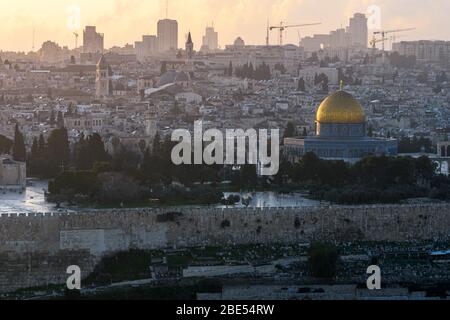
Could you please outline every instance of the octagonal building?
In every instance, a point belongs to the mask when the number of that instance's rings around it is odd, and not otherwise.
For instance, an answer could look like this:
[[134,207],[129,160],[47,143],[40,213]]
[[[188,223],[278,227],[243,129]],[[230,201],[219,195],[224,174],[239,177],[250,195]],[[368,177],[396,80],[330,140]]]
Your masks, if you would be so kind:
[[288,138],[284,139],[284,151],[286,156],[289,161],[295,162],[305,154],[311,152],[316,154],[320,158],[332,160],[342,160],[353,163],[368,155],[379,155],[396,156],[398,152],[398,142],[396,139],[374,138],[367,136],[366,119],[364,111],[362,107],[350,93],[340,90],[325,99],[319,107],[316,116],[316,134],[314,137]]

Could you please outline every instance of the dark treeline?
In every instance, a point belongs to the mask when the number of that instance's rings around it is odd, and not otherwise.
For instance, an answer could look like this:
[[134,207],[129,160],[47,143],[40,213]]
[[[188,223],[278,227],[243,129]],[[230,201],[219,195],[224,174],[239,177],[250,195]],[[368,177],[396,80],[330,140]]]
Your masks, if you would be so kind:
[[28,170],[32,176],[54,178],[49,187],[49,191],[57,202],[80,198],[89,203],[110,204],[148,204],[151,198],[170,203],[217,203],[222,199],[221,182],[230,181],[232,189],[249,190],[259,188],[274,190],[286,188],[290,191],[297,189],[309,189],[312,197],[338,203],[354,204],[365,203],[393,203],[407,198],[424,197],[445,200],[450,200],[450,179],[436,175],[436,165],[428,158],[369,156],[354,164],[349,164],[343,161],[334,161],[322,160],[310,152],[293,165],[284,160],[280,165],[280,172],[274,177],[257,178],[255,165],[244,165],[239,168],[217,165],[174,165],[171,159],[171,152],[176,142],[155,138],[152,146],[146,148],[144,143],[139,151],[130,151],[117,141],[112,142],[114,151],[111,155],[107,153],[100,135],[81,136],[70,148],[66,128],[54,130],[46,141],[42,135],[38,139],[34,139],[32,149],[28,157]]
[[319,73],[321,74],[316,74],[314,78],[314,85],[321,85],[323,91],[329,92],[329,81],[328,76],[323,73]]
[[252,63],[248,63],[240,67],[236,67],[235,70],[235,74],[237,77],[258,80],[270,80],[271,78],[271,74],[270,67],[264,62],[255,68]]
[[64,128],[53,130],[46,141],[42,133],[38,138],[34,138],[33,141],[27,164],[28,174],[31,176],[43,178],[50,178],[54,177],[71,164],[71,155],[68,138],[67,130]]
[[10,151],[13,145],[13,141],[6,137],[2,135],[0,135],[0,154],[8,154]]
[[22,133],[19,128],[18,124],[16,123],[14,133],[14,141],[13,141],[6,137],[0,134],[0,155],[5,154],[12,155],[14,161],[26,162],[26,154],[25,139]]
[[355,73],[354,72],[352,67],[349,67],[345,68],[338,68],[338,79],[340,83],[341,81],[346,85],[362,85],[362,79],[359,79]]
[[404,137],[399,140],[399,153],[418,153],[424,151],[422,152],[430,153],[434,152],[433,145],[430,139],[422,137],[419,138],[415,136],[412,138]]
[[320,159],[310,152],[304,156],[299,162],[293,165],[283,162],[280,174],[290,178],[292,182],[310,190],[313,198],[344,204],[383,203],[394,203],[407,198],[426,197],[444,200],[450,199],[450,181],[447,177],[436,176],[436,164],[426,156],[416,159],[409,157],[398,157],[394,158],[383,156],[369,156],[352,165],[341,161],[329,161]]
[[[244,166],[239,170],[233,171],[231,167],[199,165],[174,165],[171,159],[171,151],[176,143],[168,140],[161,140],[157,134],[150,149],[143,146],[141,151],[136,152],[123,147],[119,142],[113,143],[115,150],[112,156],[108,154],[101,139],[96,133],[87,137],[81,136],[80,140],[72,147],[73,151],[47,163],[45,159],[53,156],[55,141],[62,142],[58,139],[50,139],[41,150],[38,141],[36,151],[30,154],[30,171],[41,176],[54,177],[49,185],[50,199],[57,202],[70,200],[75,202],[84,201],[89,203],[110,204],[148,204],[149,199],[157,199],[163,202],[173,202],[211,204],[220,202],[222,198],[222,193],[217,191],[221,181],[229,180],[235,188],[249,188],[257,184],[256,166]],[[66,141],[58,145],[65,150],[68,145]],[[60,135],[56,129],[52,135]]]

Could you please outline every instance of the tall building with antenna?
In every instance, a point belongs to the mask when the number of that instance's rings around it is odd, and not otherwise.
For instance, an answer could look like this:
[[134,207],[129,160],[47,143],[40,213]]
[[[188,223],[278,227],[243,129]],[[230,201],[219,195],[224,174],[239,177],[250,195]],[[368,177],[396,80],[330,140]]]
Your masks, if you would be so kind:
[[350,37],[350,46],[360,46],[364,48],[368,48],[368,24],[367,26],[368,19],[364,14],[360,13],[355,13],[353,17],[350,20],[349,27],[346,29]]
[[34,53],[35,47],[35,28],[33,28],[32,43],[32,50]]
[[158,46],[158,52],[164,52],[170,50],[178,50],[178,21],[169,19],[158,20],[157,30]]
[[158,52],[165,52],[171,50],[178,50],[178,23],[176,20],[172,20],[168,18],[169,14],[169,1],[167,0],[166,3],[166,15],[165,19],[159,20],[157,26]]
[[203,37],[202,42],[202,46],[201,51],[214,51],[218,49],[219,48],[218,39],[218,32],[215,31],[214,27],[213,23],[211,27],[206,27],[205,35]]

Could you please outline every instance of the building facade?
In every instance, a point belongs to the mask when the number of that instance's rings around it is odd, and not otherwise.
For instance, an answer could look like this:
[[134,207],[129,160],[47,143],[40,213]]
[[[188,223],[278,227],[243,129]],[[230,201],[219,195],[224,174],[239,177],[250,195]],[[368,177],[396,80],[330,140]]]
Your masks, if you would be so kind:
[[328,48],[353,48],[364,49],[368,47],[368,32],[367,19],[365,15],[357,12],[350,20],[348,28],[342,28],[332,31],[328,34],[317,34],[310,37],[301,38],[300,46],[304,48],[307,51],[313,51],[324,50]]
[[157,37],[154,35],[145,35],[142,37],[142,41],[136,41],[135,44],[135,48],[136,56],[139,61],[142,61],[151,56],[157,53],[158,49],[158,44]]
[[175,20],[165,19],[158,21],[157,28],[158,50],[159,52],[163,52],[171,50],[178,50],[178,22]]
[[207,27],[205,33],[202,40],[202,44],[201,51],[207,52],[210,51],[214,51],[218,49],[219,48],[218,39],[218,32],[214,31],[214,27]]
[[0,190],[10,190],[23,191],[26,187],[26,166],[25,162],[20,162],[14,161],[7,157],[0,157]]
[[104,47],[104,35],[96,31],[96,27],[94,26],[86,26],[86,27],[83,33],[83,52],[86,53],[103,53]]
[[285,155],[289,161],[295,162],[307,153],[311,152],[324,159],[335,160],[343,160],[347,162],[353,163],[368,155],[380,155],[395,156],[398,152],[398,141],[394,139],[374,138],[368,137],[366,133],[366,120],[364,111],[361,105],[348,93],[344,91],[338,91],[324,100],[321,104],[316,115],[316,134],[314,137],[298,138],[286,138],[284,142],[285,148]]
[[364,48],[368,48],[368,22],[367,17],[363,14],[359,13],[355,13],[353,17],[350,20],[349,26],[347,31],[350,37],[350,45],[359,47]]
[[397,43],[393,43],[393,51],[397,51],[400,55],[409,56],[415,56],[418,61],[423,62],[433,62],[450,63],[450,41],[434,41],[422,40],[420,41],[404,41]]

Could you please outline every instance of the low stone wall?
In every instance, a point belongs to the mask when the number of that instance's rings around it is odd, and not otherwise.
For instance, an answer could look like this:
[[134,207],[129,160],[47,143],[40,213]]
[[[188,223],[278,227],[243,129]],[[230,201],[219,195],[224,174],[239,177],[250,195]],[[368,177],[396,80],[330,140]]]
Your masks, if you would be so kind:
[[399,241],[445,239],[450,238],[450,204],[435,204],[433,205],[390,205],[382,206],[279,208],[255,209],[180,208],[96,210],[76,213],[0,215],[0,291],[5,291],[26,286],[65,282],[67,265],[75,264],[80,265],[85,275],[92,271],[95,264],[102,256],[133,248],[140,249],[157,249],[171,247],[185,247],[207,245],[270,243],[288,243],[309,242],[313,240],[354,241]]

